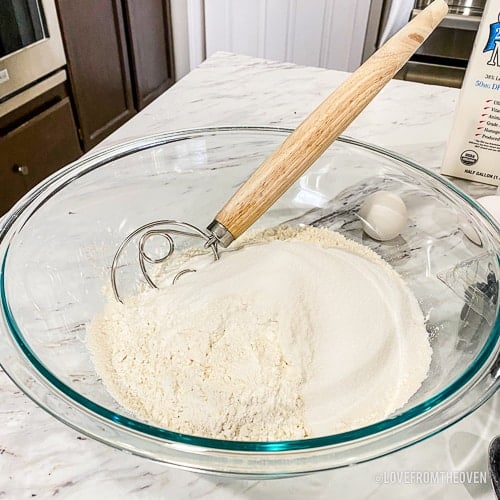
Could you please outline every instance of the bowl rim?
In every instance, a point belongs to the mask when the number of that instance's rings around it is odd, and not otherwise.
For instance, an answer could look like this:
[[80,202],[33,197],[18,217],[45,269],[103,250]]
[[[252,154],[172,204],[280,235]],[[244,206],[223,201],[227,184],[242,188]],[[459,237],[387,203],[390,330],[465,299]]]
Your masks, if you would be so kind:
[[[60,380],[47,368],[30,348],[17,324],[9,305],[5,285],[5,268],[9,252],[8,242],[2,258],[0,273],[0,299],[1,311],[7,331],[14,343],[11,347],[37,371],[30,376],[40,378],[38,382],[52,390],[56,397],[68,402],[83,411],[87,415],[99,420],[105,419],[106,424],[118,429],[171,444],[178,444],[224,452],[265,453],[312,451],[319,448],[331,448],[384,435],[397,429],[406,433],[409,426],[431,418],[439,407],[479,383],[485,367],[492,366],[500,352],[500,321],[497,303],[497,316],[488,338],[478,355],[461,375],[441,391],[425,401],[395,416],[373,424],[350,431],[332,435],[294,440],[261,442],[249,441],[234,441],[201,437],[174,432],[141,422],[109,410],[81,395]],[[31,211],[21,227],[44,202],[74,180],[112,161],[137,152],[181,140],[190,139],[200,135],[224,133],[270,133],[280,135],[291,134],[293,128],[240,126],[236,127],[211,127],[180,130],[146,136],[120,143],[79,159],[50,176],[21,199],[5,216],[0,222],[0,245],[10,234],[10,230],[25,212]],[[336,141],[390,158],[424,174],[457,195],[483,217],[496,231],[497,243],[500,228],[487,211],[452,183],[440,175],[417,164],[401,155],[377,146],[341,135]],[[476,404],[458,412],[449,420],[425,435],[407,436],[406,440],[395,449],[399,449],[429,436],[462,418],[486,401],[500,386],[500,372],[492,381],[488,389],[476,398]],[[39,405],[65,423],[84,433],[114,446],[109,440],[63,418],[55,413],[53,407],[30,390],[22,376],[8,366],[2,365],[5,371],[20,388]]]

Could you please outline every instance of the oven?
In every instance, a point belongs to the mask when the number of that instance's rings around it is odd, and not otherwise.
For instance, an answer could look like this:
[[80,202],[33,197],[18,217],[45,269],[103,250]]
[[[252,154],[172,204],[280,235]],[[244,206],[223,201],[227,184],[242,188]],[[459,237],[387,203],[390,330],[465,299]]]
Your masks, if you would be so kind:
[[[485,5],[487,0],[447,0],[449,7],[449,13],[409,61],[395,77],[405,80],[460,88],[462,84],[468,62]],[[409,20],[416,16],[420,11],[430,4],[433,0],[372,0],[372,8],[376,7],[374,16],[371,20],[371,33],[368,29],[364,56],[368,56],[384,43],[387,38]]]
[[63,68],[66,63],[63,45],[57,15],[56,6],[54,0],[0,0],[0,115],[11,109],[14,105],[18,106],[24,102],[33,98],[37,93],[45,91],[52,85],[56,85],[66,78]]

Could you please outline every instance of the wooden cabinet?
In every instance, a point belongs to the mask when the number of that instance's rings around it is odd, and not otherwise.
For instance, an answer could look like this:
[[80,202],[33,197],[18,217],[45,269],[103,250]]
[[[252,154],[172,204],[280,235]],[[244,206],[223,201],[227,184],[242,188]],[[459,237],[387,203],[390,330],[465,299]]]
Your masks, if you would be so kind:
[[58,169],[77,158],[81,153],[80,146],[70,104],[68,97],[64,97],[21,124],[13,128],[0,138],[0,216],[4,213],[22,196],[39,182]]
[[58,0],[58,10],[68,65],[69,78],[75,105],[81,137],[85,149],[89,149],[130,118],[135,112],[133,101],[132,90],[122,6],[120,0],[88,0],[84,1],[66,0]]
[[82,142],[85,150],[94,146],[155,98],[174,82],[170,9],[168,0],[88,0],[84,1],[58,0],[57,5],[66,53],[70,80]]
[[170,2],[163,0],[125,0],[124,5],[127,30],[129,43],[132,81],[134,92],[134,103],[137,110],[142,109],[174,83],[173,48],[172,40]]
[[20,108],[0,117],[0,216],[31,188],[51,173],[80,156],[83,151],[93,147],[174,83],[174,69],[170,5],[168,0],[57,0],[58,13],[65,47],[69,80],[38,96]]
[[26,193],[27,189],[24,177],[20,172],[16,172],[16,170],[20,165],[15,163],[5,162],[3,155],[0,159],[0,217],[19,199]]

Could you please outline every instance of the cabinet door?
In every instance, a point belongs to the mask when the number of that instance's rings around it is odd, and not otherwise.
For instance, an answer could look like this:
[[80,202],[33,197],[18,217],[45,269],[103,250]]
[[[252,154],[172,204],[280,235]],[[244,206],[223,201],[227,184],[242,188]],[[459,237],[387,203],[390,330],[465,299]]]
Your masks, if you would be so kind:
[[[11,206],[25,194],[27,190],[27,186],[24,177],[23,172],[25,172],[22,165],[10,162],[6,162],[3,156],[0,159],[0,217],[9,210]],[[1,141],[0,139],[0,150],[2,150]]]
[[59,102],[12,131],[0,139],[0,215],[9,209],[26,191],[34,186],[43,179],[61,167],[74,160],[81,154],[76,128],[68,97]]
[[71,85],[84,147],[88,149],[96,144],[131,117],[135,112],[133,101],[122,6],[121,0],[57,0],[58,10],[68,64]]
[[130,46],[130,55],[132,74],[132,80],[134,87],[134,97],[136,109],[140,110],[152,101],[174,83],[174,73],[172,35],[170,5],[169,0],[125,0],[124,4],[128,37]]

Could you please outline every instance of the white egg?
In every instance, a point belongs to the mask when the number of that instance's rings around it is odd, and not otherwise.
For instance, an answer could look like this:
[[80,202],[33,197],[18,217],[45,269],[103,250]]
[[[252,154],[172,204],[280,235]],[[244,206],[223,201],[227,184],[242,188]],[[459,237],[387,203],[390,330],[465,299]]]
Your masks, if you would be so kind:
[[[500,224],[500,196],[496,195],[488,195],[490,196],[479,197],[476,201],[489,212],[490,215],[495,219],[498,224]],[[469,222],[463,220],[461,227],[464,233],[471,241],[480,246],[482,243],[478,233],[472,226]]]
[[490,196],[479,197],[476,201],[488,211],[491,216],[495,219],[498,224],[500,224],[500,196],[496,195],[488,195]]
[[378,191],[368,196],[359,210],[358,215],[362,222],[363,230],[371,237],[377,240],[382,241],[390,240],[398,236],[406,224],[408,219],[406,206],[403,201],[397,194],[386,191]]

